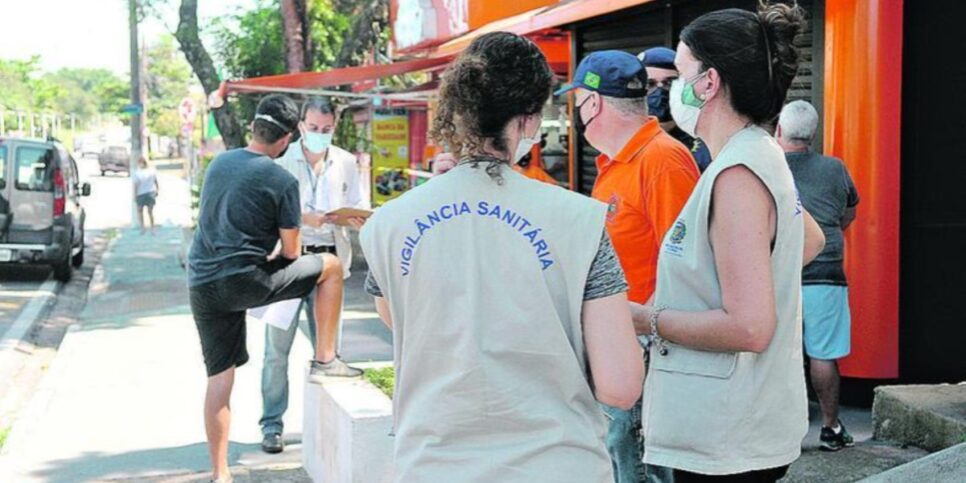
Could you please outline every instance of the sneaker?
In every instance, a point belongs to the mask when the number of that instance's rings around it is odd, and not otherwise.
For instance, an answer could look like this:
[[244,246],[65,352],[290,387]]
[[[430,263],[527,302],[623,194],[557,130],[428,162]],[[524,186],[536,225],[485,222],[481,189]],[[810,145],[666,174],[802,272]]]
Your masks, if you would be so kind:
[[337,356],[327,363],[323,363],[314,359],[311,363],[311,367],[309,377],[310,382],[320,383],[326,377],[340,377],[347,378],[358,377],[363,374],[363,370],[349,366]]
[[218,479],[209,479],[209,483],[233,483],[233,479],[231,475],[229,474],[228,476],[224,476]]
[[277,454],[283,452],[284,448],[284,442],[280,433],[270,433],[265,435],[261,444],[261,448],[265,453],[272,454]]
[[838,420],[838,427],[837,431],[828,427],[822,427],[820,438],[821,449],[825,451],[838,451],[846,447],[850,447],[854,446],[854,442],[853,438],[848,432],[842,423]]

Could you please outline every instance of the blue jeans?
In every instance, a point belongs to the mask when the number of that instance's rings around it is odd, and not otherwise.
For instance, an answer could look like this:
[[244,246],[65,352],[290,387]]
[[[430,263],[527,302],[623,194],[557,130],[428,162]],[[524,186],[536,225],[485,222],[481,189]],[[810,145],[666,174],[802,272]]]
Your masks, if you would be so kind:
[[[288,363],[289,355],[297,333],[299,329],[306,335],[314,347],[316,335],[316,320],[314,314],[314,307],[315,289],[308,296],[304,297],[295,315],[295,319],[287,331],[266,324],[264,365],[262,373],[261,388],[263,403],[263,415],[259,422],[262,428],[263,435],[275,433],[283,434],[283,416],[288,406]],[[307,321],[301,321],[299,316],[304,308]]]
[[638,483],[644,481],[644,470],[642,460],[642,449],[640,432],[642,407],[640,399],[629,411],[601,404],[603,410],[609,422],[606,440],[606,445],[611,457],[615,479],[615,483]]
[[601,404],[603,410],[609,422],[606,445],[611,457],[615,479],[615,483],[673,483],[673,471],[669,468],[642,464],[644,444],[641,426],[642,401],[640,399],[631,410],[625,410]]

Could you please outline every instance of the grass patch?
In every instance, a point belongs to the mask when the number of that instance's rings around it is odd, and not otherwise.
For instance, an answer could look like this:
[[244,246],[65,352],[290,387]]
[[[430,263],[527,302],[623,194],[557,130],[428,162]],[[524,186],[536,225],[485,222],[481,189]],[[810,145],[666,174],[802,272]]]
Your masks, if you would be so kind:
[[8,426],[1,429],[0,430],[0,449],[2,449],[4,445],[11,430],[11,426]]
[[378,388],[391,399],[393,397],[395,373],[394,372],[394,367],[390,366],[385,368],[365,370],[365,376],[367,380]]

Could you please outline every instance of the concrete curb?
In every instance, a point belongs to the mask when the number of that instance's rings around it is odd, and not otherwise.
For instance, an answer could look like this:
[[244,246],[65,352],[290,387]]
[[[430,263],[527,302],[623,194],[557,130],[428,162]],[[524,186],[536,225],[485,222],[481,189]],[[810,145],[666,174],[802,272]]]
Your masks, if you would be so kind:
[[962,443],[966,434],[966,411],[961,410],[966,404],[966,383],[956,384],[893,386],[881,386],[875,389],[875,399],[873,407],[874,438],[880,440],[889,440],[920,447],[932,452],[939,451]]
[[[49,405],[56,391],[57,384],[63,373],[65,365],[64,360],[73,349],[71,334],[80,329],[79,313],[78,320],[67,328],[66,332],[57,350],[57,354],[32,397],[15,420],[14,424],[0,453],[0,463],[10,463],[10,455],[16,454],[16,450],[33,432],[33,427]],[[104,260],[109,259],[113,248],[119,237],[114,237],[105,246],[93,271],[87,290],[87,300],[95,293],[106,290],[103,266]],[[5,477],[10,468],[0,464],[0,481],[17,481]]]
[[861,483],[891,483],[922,482],[938,483],[951,482],[949,483],[966,481],[966,443],[962,443],[947,449],[865,479]]
[[30,300],[21,312],[12,326],[0,338],[0,380],[9,380],[21,367],[23,360],[17,352],[16,348],[30,331],[46,314],[51,305],[51,301],[55,298],[58,290],[58,283],[50,276],[37,290],[39,295]]

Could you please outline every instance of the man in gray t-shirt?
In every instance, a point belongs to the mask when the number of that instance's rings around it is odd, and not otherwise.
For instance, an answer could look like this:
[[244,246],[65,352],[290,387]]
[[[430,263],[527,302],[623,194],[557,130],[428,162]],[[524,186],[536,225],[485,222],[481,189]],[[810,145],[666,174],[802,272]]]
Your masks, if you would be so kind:
[[839,374],[837,360],[850,353],[850,313],[848,303],[848,288],[843,264],[844,252],[843,232],[854,220],[859,197],[854,184],[842,160],[811,152],[809,148],[818,125],[818,115],[811,105],[803,101],[796,101],[786,105],[780,116],[776,136],[784,151],[797,186],[802,204],[822,228],[826,242],[824,249],[815,260],[805,267],[802,274],[803,334],[805,349],[810,361],[811,381],[819,400],[823,417],[823,426],[820,437],[821,448],[830,452],[853,445],[853,440],[838,419]]
[[347,366],[336,356],[335,341],[343,294],[342,263],[332,254],[302,254],[299,228],[301,219],[298,182],[292,175],[272,161],[284,152],[299,120],[298,110],[293,101],[282,95],[270,95],[259,101],[252,127],[253,138],[246,148],[230,150],[219,155],[208,166],[201,195],[197,227],[188,257],[188,282],[190,305],[199,335],[208,377],[204,414],[214,481],[231,481],[227,458],[230,412],[229,403],[236,368],[249,360],[246,346],[246,313],[248,309],[284,300],[303,297],[314,290],[318,333],[329,336],[317,338],[314,359],[310,365],[309,381],[318,382],[323,376],[352,377],[361,375],[361,370]]

